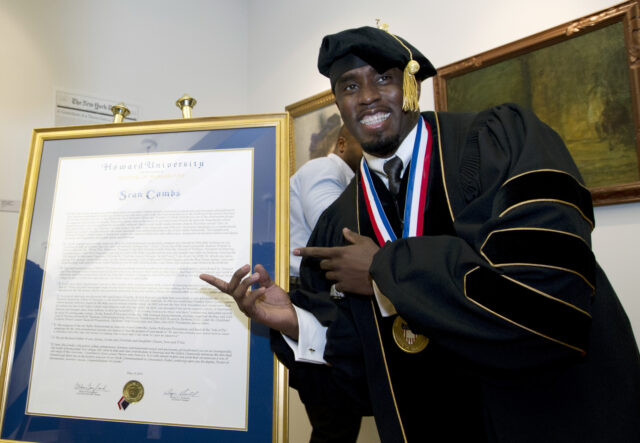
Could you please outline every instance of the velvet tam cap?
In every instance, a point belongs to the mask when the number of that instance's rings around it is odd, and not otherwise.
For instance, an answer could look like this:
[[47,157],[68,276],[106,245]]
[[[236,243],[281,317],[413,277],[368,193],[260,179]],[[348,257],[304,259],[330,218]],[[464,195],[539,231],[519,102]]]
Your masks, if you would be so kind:
[[368,64],[381,73],[392,68],[404,69],[413,58],[419,65],[419,69],[415,74],[416,79],[421,81],[436,74],[436,70],[426,57],[409,43],[400,37],[392,35],[385,30],[368,26],[366,27],[356,28],[325,36],[321,45],[318,58],[318,68],[321,74],[329,78],[331,82],[331,87],[334,91],[336,80],[343,74],[348,71]]

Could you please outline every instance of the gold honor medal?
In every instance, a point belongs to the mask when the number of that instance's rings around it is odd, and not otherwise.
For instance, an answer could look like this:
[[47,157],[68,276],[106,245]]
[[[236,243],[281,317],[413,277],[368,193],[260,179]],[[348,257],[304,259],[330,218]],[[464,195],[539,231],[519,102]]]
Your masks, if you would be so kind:
[[400,349],[408,353],[418,353],[422,351],[427,347],[429,340],[426,336],[412,332],[407,323],[399,316],[397,316],[393,323],[392,330],[394,340]]
[[124,385],[123,392],[123,396],[126,401],[131,403],[139,402],[143,398],[144,394],[144,390],[143,386],[140,382],[135,380],[131,380]]

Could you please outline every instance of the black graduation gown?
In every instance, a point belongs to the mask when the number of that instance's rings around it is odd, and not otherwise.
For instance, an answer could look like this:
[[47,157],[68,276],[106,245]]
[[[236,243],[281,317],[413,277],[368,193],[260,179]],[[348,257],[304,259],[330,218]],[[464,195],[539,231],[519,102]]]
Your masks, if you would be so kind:
[[[272,347],[290,370],[291,385],[299,390],[303,401],[341,405],[365,414],[373,411],[382,441],[504,441],[511,442],[596,441],[635,441],[640,433],[640,361],[628,318],[589,249],[593,218],[589,192],[582,186],[580,176],[560,138],[531,113],[511,104],[476,114],[424,114],[434,133],[436,160],[432,165],[423,236],[387,243],[375,256],[370,271],[375,282],[414,331],[426,335],[431,341],[423,353],[406,355],[390,341],[389,320],[381,318],[370,298],[349,294],[341,301],[328,298],[329,285],[315,260],[304,260],[301,272],[304,289],[291,295],[295,304],[312,312],[328,329],[325,356],[331,367],[294,362],[290,351],[275,334]],[[361,190],[355,180],[321,218],[308,244],[320,246],[343,245],[342,226],[371,235]],[[395,205],[379,180],[376,188],[386,208]],[[393,227],[399,229],[398,217],[390,216]]]

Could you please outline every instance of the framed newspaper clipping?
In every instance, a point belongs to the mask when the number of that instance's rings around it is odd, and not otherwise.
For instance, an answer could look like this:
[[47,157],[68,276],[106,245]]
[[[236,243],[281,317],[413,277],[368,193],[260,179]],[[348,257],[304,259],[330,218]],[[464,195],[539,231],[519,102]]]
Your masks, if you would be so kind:
[[41,442],[180,442],[286,442],[287,374],[270,351],[268,328],[250,322],[231,299],[197,278],[203,272],[229,279],[234,270],[246,263],[264,265],[278,284],[288,287],[288,115],[274,114],[69,127],[34,130],[17,236],[2,342],[0,441]]

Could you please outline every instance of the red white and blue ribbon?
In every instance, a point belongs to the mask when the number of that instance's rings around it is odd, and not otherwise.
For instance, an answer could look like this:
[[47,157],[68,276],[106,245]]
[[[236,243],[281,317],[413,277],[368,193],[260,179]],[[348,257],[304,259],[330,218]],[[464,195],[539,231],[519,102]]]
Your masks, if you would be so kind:
[[[420,117],[411,160],[405,204],[403,234],[403,238],[423,235],[423,219],[432,150],[432,138],[430,125]],[[366,204],[369,215],[378,243],[382,246],[388,241],[393,241],[397,239],[385,213],[374,187],[372,178],[364,156],[360,164],[361,180]]]

